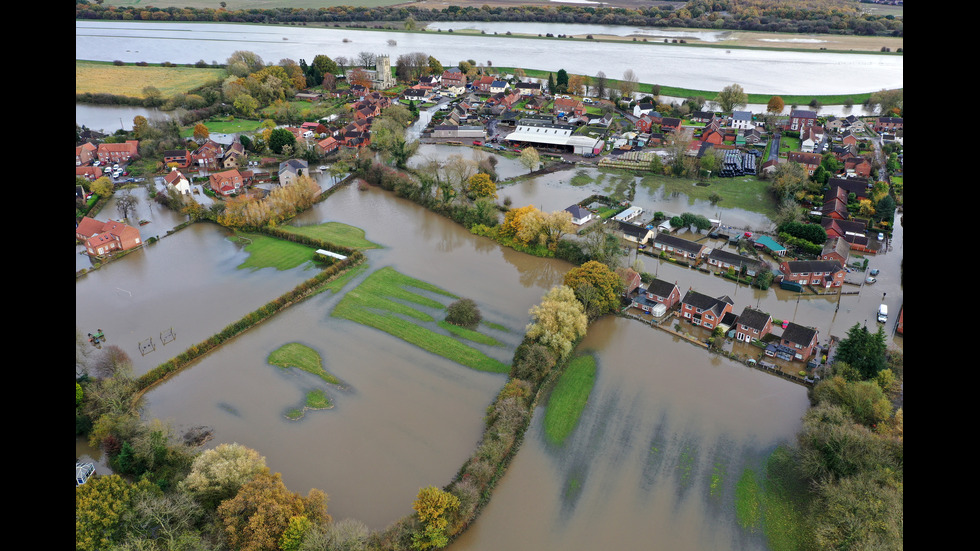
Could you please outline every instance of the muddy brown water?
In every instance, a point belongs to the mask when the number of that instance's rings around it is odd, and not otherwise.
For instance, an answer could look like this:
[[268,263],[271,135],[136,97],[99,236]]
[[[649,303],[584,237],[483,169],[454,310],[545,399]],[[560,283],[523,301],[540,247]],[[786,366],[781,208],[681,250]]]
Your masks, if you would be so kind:
[[735,550],[767,548],[760,535],[741,530],[734,518],[734,485],[747,467],[759,473],[765,457],[778,445],[792,441],[808,404],[805,389],[677,341],[669,335],[624,318],[606,318],[594,324],[576,352],[597,355],[596,382],[578,426],[562,447],[549,444],[543,435],[544,406],[539,407],[519,453],[480,518],[448,549],[474,551],[505,549],[556,549],[571,550],[618,549]]
[[[804,388],[722,359],[633,321],[609,318],[596,324],[581,348],[596,351],[600,362],[597,384],[581,425],[563,450],[550,449],[541,438],[539,409],[526,441],[483,515],[454,549],[601,548],[610,541],[626,549],[640,542],[663,541],[667,548],[763,548],[756,536],[745,535],[733,524],[732,485],[745,466],[755,468],[776,443],[791,439],[806,405]],[[328,492],[333,518],[354,517],[377,530],[411,512],[411,504],[420,486],[447,484],[474,448],[482,431],[484,410],[506,379],[503,375],[475,372],[376,330],[329,316],[340,296],[324,292],[250,330],[147,394],[146,417],[169,420],[178,430],[207,424],[215,429],[212,443],[238,442],[258,450],[292,490],[304,493],[315,487]],[[99,326],[134,358],[137,373],[143,373],[311,276],[310,270],[237,270],[248,255],[217,225],[195,224],[127,258],[89,274],[76,282],[76,327],[83,332]],[[510,332],[492,332],[505,346],[484,351],[507,362],[528,321],[528,311],[552,285],[559,283],[570,264],[521,254],[471,234],[453,222],[381,190],[347,186],[296,220],[296,225],[338,221],[366,229],[366,238],[384,247],[366,252],[370,271],[386,266],[477,301],[485,319],[507,326]],[[796,301],[775,291],[765,296],[723,280],[665,263],[647,270],[697,288],[734,296],[737,312],[748,303],[795,314],[798,321],[845,331],[853,316],[833,315],[835,300]],[[345,382],[345,389],[326,387],[312,375],[276,369],[265,362],[269,352],[288,342],[301,342],[320,352],[326,369]],[[334,409],[308,412],[300,421],[287,421],[285,412],[301,405],[306,391],[325,387]],[[720,496],[704,492],[704,479],[719,463],[726,471]],[[876,308],[880,294],[861,296],[846,305],[853,313]],[[177,342],[161,347],[157,333],[172,325],[179,336]],[[157,350],[141,358],[134,344],[152,335]],[[654,446],[665,451],[657,461],[648,453]],[[348,291],[367,275],[362,274],[343,290]]]

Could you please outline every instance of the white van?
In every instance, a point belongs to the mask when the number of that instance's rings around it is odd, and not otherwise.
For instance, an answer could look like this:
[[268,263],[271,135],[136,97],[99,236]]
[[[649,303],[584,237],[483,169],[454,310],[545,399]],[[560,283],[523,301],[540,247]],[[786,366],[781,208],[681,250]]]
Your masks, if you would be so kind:
[[887,305],[881,304],[877,312],[877,321],[880,323],[887,323],[887,318],[888,312]]

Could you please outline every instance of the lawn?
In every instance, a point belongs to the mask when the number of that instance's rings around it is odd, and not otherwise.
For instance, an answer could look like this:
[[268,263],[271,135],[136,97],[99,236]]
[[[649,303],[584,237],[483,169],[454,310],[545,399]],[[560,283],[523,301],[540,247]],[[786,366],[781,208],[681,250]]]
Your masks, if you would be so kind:
[[777,206],[768,190],[768,183],[755,177],[749,176],[730,178],[709,178],[707,186],[695,185],[695,180],[646,173],[639,184],[648,187],[651,193],[663,185],[665,194],[678,193],[686,195],[691,203],[695,200],[709,200],[713,193],[722,198],[718,203],[719,208],[737,208],[766,215],[771,218],[775,216]]
[[[412,305],[445,311],[445,305],[412,289],[417,289],[454,299],[458,297],[433,285],[401,274],[391,268],[382,268],[369,275],[358,287],[348,292],[335,307],[330,316],[346,319],[381,330],[435,354],[477,370],[501,373],[509,373],[509,366],[460,341],[454,335],[459,332],[454,331],[447,335],[439,331],[440,325],[432,315]],[[464,334],[467,340],[477,340],[475,331]],[[478,341],[490,343],[489,337],[483,336]]]
[[569,435],[573,432],[586,405],[594,384],[597,369],[595,359],[592,355],[583,355],[573,359],[559,378],[548,400],[544,421],[545,435],[552,444],[561,445]]
[[268,363],[278,366],[284,369],[294,367],[306,372],[314,374],[330,384],[340,385],[341,381],[322,367],[322,360],[319,354],[313,349],[299,343],[288,343],[272,352],[267,359]]
[[251,269],[256,270],[272,266],[278,270],[287,270],[295,268],[312,261],[314,250],[307,246],[258,234],[241,233],[229,238],[245,245],[245,249],[249,254],[249,258],[237,267],[240,269]]
[[350,248],[365,249],[380,248],[380,246],[365,239],[365,231],[359,228],[338,222],[327,222],[322,224],[302,226],[281,226],[282,231],[298,234]]
[[[255,132],[260,126],[262,121],[256,120],[252,120],[232,118],[231,120],[215,121],[216,120],[204,121],[204,124],[210,133],[230,134],[244,132]],[[184,129],[180,135],[185,138],[189,138],[193,137],[194,128],[192,126]]]
[[119,67],[108,62],[80,61],[76,59],[76,94],[109,94],[140,98],[146,97],[143,89],[150,85],[160,91],[162,97],[166,98],[179,94],[185,93],[210,83],[219,82],[228,75],[224,69],[216,68],[173,67],[124,65]]

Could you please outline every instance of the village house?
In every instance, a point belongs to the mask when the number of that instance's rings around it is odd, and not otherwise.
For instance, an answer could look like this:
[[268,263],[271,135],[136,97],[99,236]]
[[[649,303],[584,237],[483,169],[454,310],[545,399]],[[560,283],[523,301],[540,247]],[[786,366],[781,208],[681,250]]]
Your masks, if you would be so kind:
[[824,129],[816,124],[803,128],[800,133],[801,145],[801,151],[809,153],[821,153],[818,149],[824,140]]
[[572,218],[571,219],[572,223],[576,225],[582,225],[591,220],[595,216],[592,212],[577,204],[574,204],[564,210],[570,213]]
[[173,166],[177,168],[188,168],[191,164],[191,152],[185,148],[180,150],[166,150],[163,155],[164,159],[164,164],[167,166]]
[[789,321],[787,326],[783,331],[780,341],[781,345],[793,350],[795,359],[805,361],[813,355],[817,345],[817,337],[818,333],[816,329],[799,325]]
[[653,248],[658,251],[671,254],[675,256],[680,257],[688,261],[696,263],[704,254],[705,247],[698,243],[664,233],[659,233],[655,238],[653,244]]
[[681,316],[688,321],[696,325],[712,330],[718,325],[724,316],[732,311],[734,302],[729,296],[714,298],[689,289],[681,302]]
[[745,130],[751,129],[755,127],[754,123],[752,121],[752,113],[748,111],[733,111],[730,121],[730,126],[733,128]]
[[831,260],[837,262],[845,266],[849,257],[850,245],[846,240],[841,237],[836,237],[827,240],[819,257],[820,260]]
[[894,132],[903,129],[903,119],[896,117],[880,117],[875,120],[873,128],[877,132]]
[[235,141],[225,152],[221,164],[224,169],[238,168],[245,165],[247,162],[247,155],[241,142]]
[[844,160],[844,166],[846,174],[850,177],[868,178],[871,174],[871,163],[864,157],[850,157]]
[[709,123],[717,117],[714,112],[699,111],[695,111],[690,114],[690,119],[692,122],[705,123]]
[[459,68],[452,68],[444,71],[442,75],[442,85],[447,88],[456,87],[461,87],[465,89],[467,82],[467,77]]
[[99,144],[97,151],[98,160],[104,164],[115,164],[128,162],[138,156],[138,140],[128,140],[123,143],[107,143]]
[[662,124],[662,117],[660,113],[656,111],[651,111],[644,114],[636,121],[635,125],[638,131],[645,133],[651,132],[654,126]]
[[665,305],[667,309],[671,309],[680,302],[680,292],[677,284],[654,278],[649,284],[645,292],[646,299],[655,302]]
[[582,117],[585,113],[585,109],[584,105],[581,101],[570,99],[559,98],[554,101],[553,108],[554,114],[559,117]]
[[816,112],[805,110],[791,110],[787,129],[794,131],[801,131],[805,128],[816,123]]
[[791,162],[796,162],[802,165],[808,174],[812,176],[816,169],[819,167],[823,157],[818,153],[796,151],[792,151],[787,153],[787,160]]
[[76,226],[76,239],[83,241],[87,253],[92,256],[101,256],[114,251],[123,251],[132,249],[141,245],[140,235],[138,229],[123,223],[111,220],[104,222],[85,216]]
[[101,168],[92,166],[81,166],[76,168],[76,177],[83,177],[91,181],[93,181],[103,176],[103,171]]
[[714,248],[706,257],[708,264],[716,267],[722,270],[735,269],[738,274],[744,269],[746,275],[753,277],[758,274],[762,266],[762,262],[752,257],[744,256],[720,249]]
[[212,168],[217,168],[218,164],[218,159],[222,157],[224,152],[222,146],[216,142],[209,139],[202,145],[195,150],[190,156],[191,162],[201,167]]
[[209,175],[209,187],[217,194],[224,196],[229,196],[240,191],[245,184],[242,174],[236,169],[229,170]]
[[97,147],[91,143],[87,142],[76,148],[76,166],[88,165],[97,158]]
[[666,133],[667,132],[672,132],[676,133],[682,126],[682,120],[678,118],[666,117],[662,119],[661,126],[661,130]]
[[747,306],[739,316],[738,316],[735,329],[736,333],[736,340],[743,342],[751,342],[754,340],[760,340],[772,331],[772,319],[770,315]]
[[642,283],[640,274],[631,268],[617,268],[615,271],[624,283],[624,287],[623,296],[630,297],[634,291],[638,289]]
[[191,190],[189,180],[174,166],[169,173],[163,177],[164,182],[168,189],[173,189],[182,194],[189,194]]
[[862,252],[871,252],[870,245],[871,241],[867,235],[866,223],[855,220],[840,220],[828,217],[824,217],[821,221],[821,225],[827,233],[829,239],[834,239],[838,238],[842,239],[848,243],[851,250]]
[[473,81],[473,88],[481,92],[489,93],[491,90],[491,86],[495,80],[492,76],[485,75],[480,78]]
[[308,163],[306,160],[298,159],[291,159],[279,163],[278,177],[280,186],[285,186],[291,184],[299,177],[304,175],[309,176]]
[[827,288],[834,287],[840,287],[843,283],[846,272],[838,261],[830,260],[804,260],[802,261],[783,261],[780,265],[780,270],[783,276],[783,280],[795,282],[800,284]]
[[491,83],[488,91],[492,94],[503,93],[507,89],[508,85],[506,81],[498,80],[493,80]]
[[638,118],[655,111],[656,106],[652,103],[639,103],[634,106],[633,113],[634,117]]
[[643,226],[641,226],[624,221],[619,221],[619,230],[621,231],[623,239],[643,245],[645,245],[655,234],[655,232]]
[[836,187],[829,190],[822,207],[821,212],[823,217],[838,220],[847,220],[849,217],[849,212],[847,206],[848,193],[844,188]]
[[318,154],[321,155],[326,155],[335,151],[339,149],[340,144],[337,140],[332,137],[328,137],[316,143],[315,147]]
[[515,88],[521,96],[540,96],[542,93],[541,84],[537,83],[525,82],[520,82],[515,85]]

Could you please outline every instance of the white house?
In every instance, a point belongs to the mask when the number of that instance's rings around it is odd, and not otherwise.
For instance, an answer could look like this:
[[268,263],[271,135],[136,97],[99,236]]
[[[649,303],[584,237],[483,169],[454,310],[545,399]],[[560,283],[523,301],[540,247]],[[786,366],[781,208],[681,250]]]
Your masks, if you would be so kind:
[[173,167],[171,172],[164,177],[164,181],[169,190],[171,188],[182,194],[190,194],[190,181],[175,167]]
[[731,127],[739,129],[747,130],[755,128],[755,127],[752,121],[752,113],[747,111],[734,111],[731,118]]
[[572,223],[576,225],[582,225],[594,218],[594,214],[590,211],[576,204],[564,209],[572,215]]
[[801,143],[801,151],[808,153],[820,153],[817,150],[818,146],[823,142],[824,136],[823,128],[819,126],[815,125],[803,128],[800,133]]

